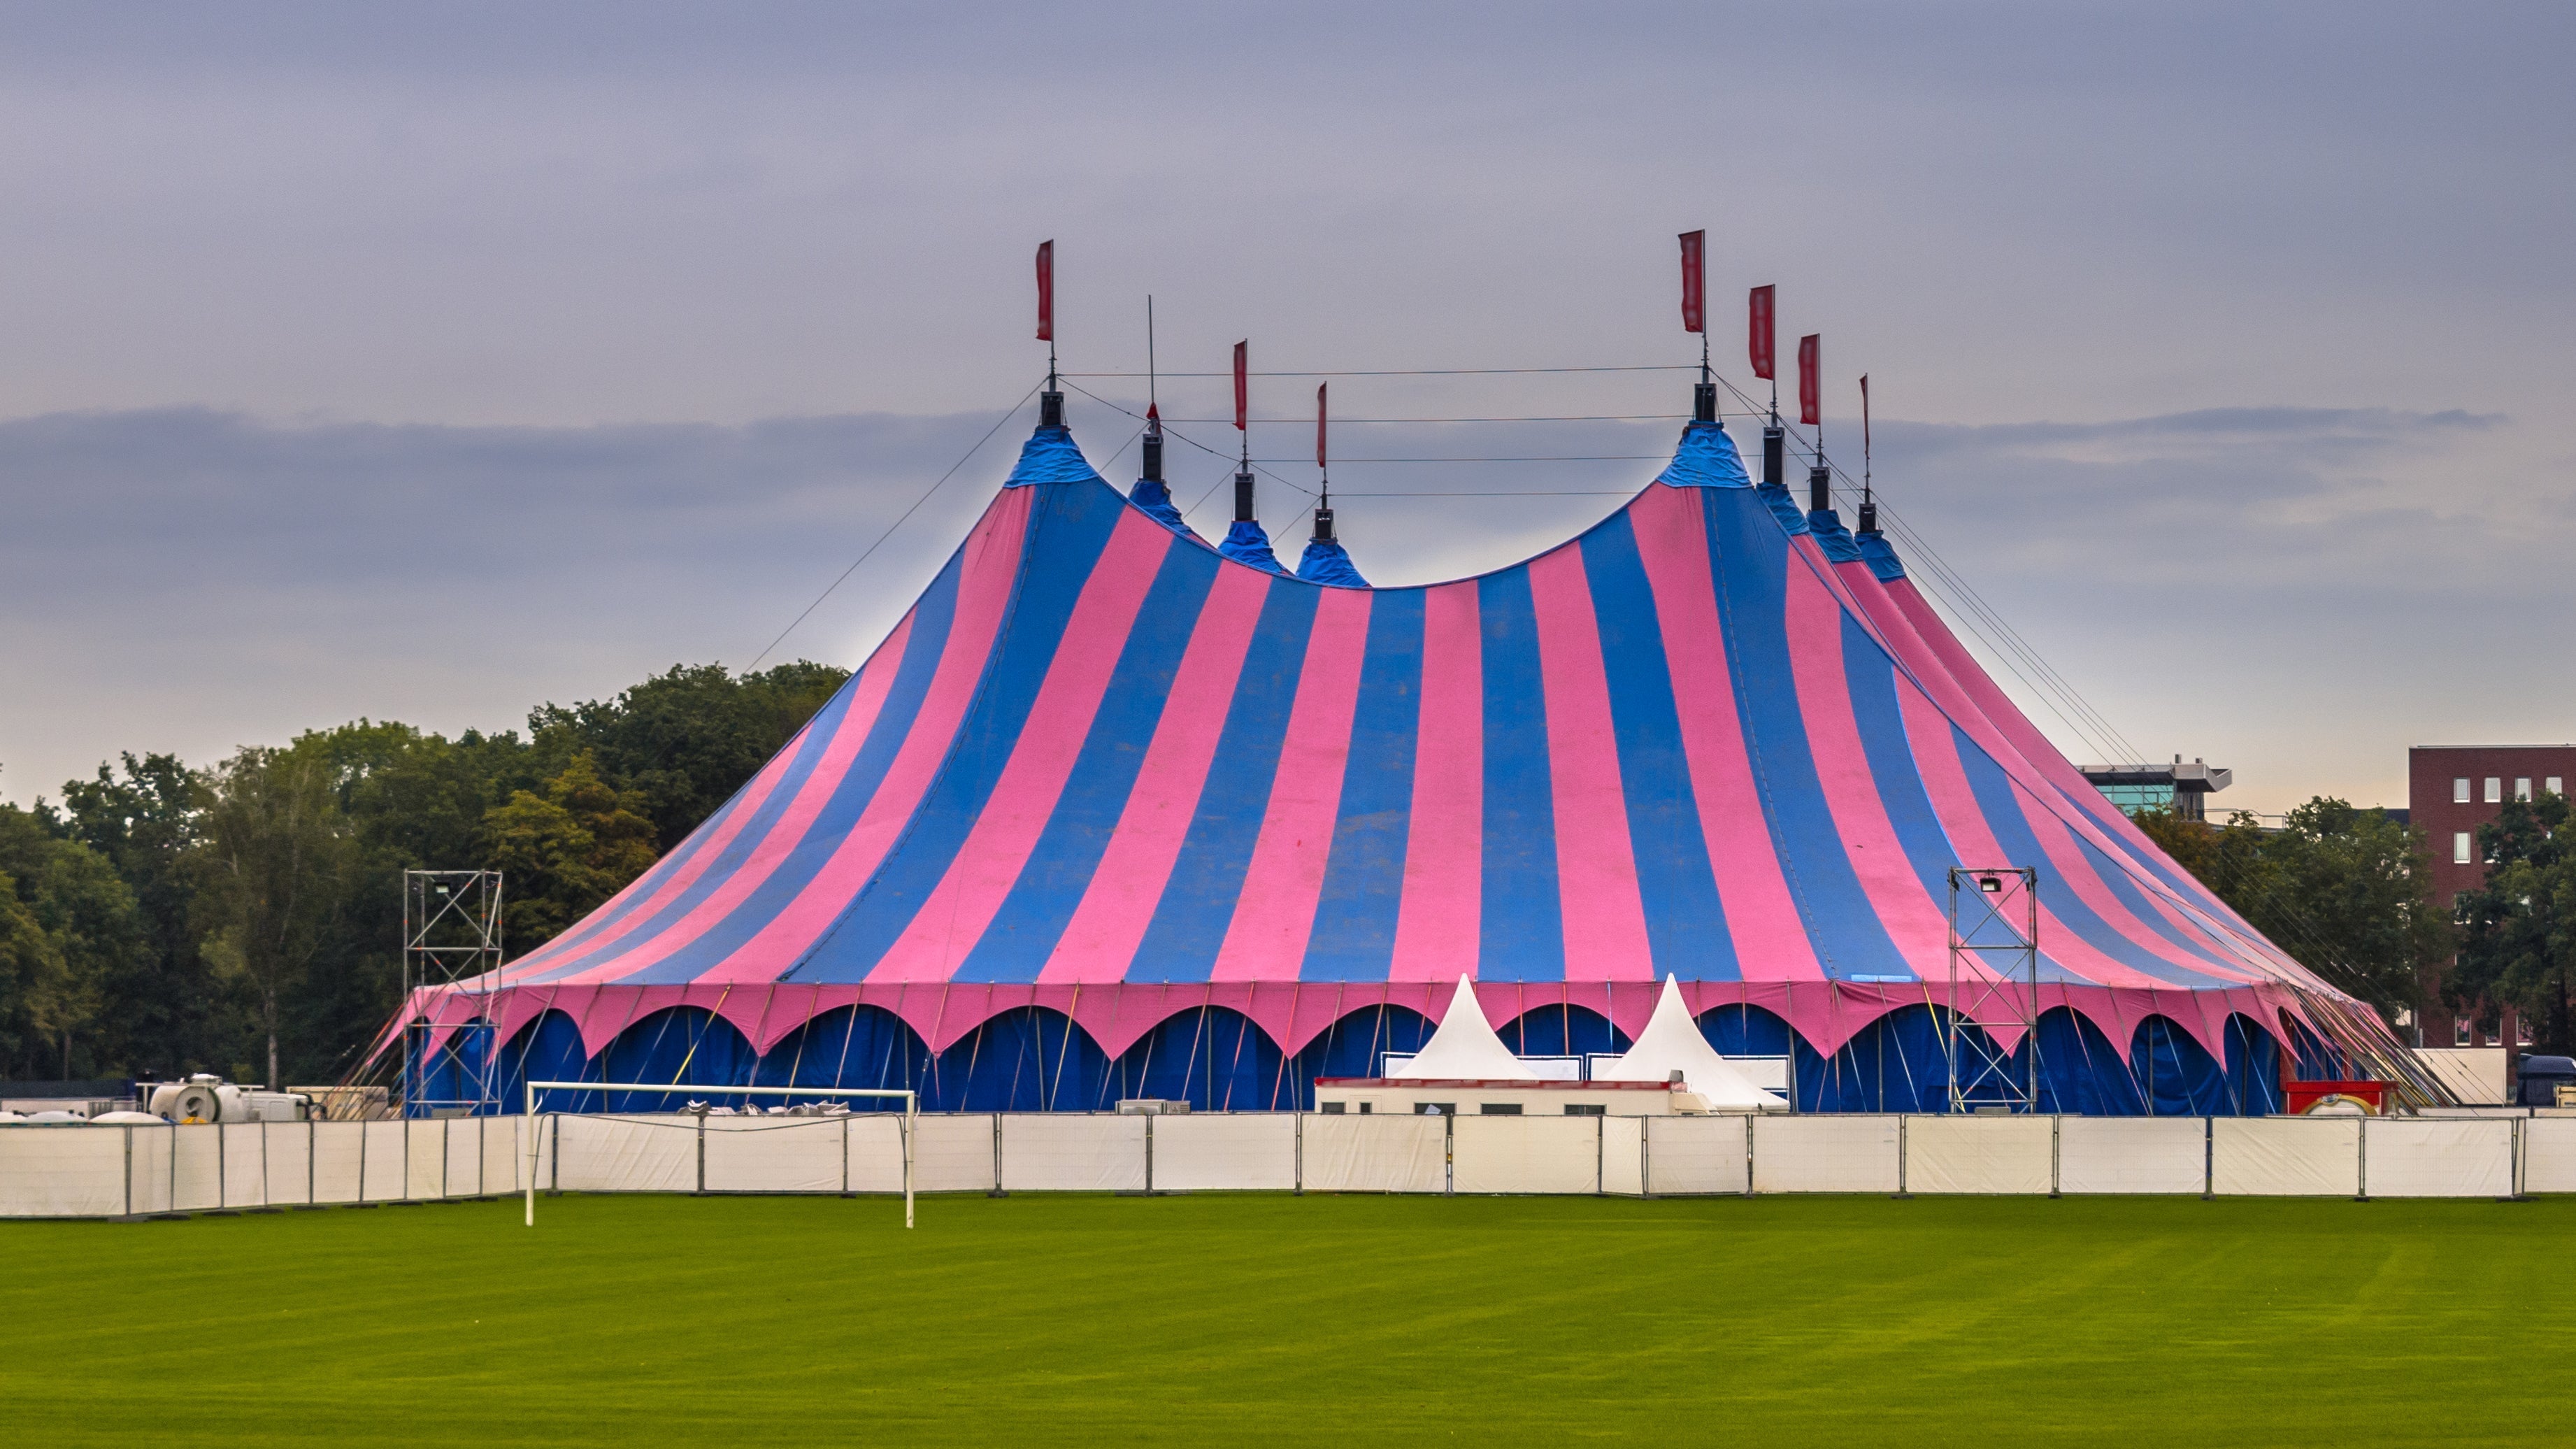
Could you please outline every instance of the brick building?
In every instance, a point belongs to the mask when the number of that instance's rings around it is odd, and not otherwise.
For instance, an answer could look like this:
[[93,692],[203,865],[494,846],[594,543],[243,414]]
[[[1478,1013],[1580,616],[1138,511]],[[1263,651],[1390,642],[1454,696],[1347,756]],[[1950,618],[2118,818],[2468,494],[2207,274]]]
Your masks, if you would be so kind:
[[[2425,830],[2437,905],[2448,911],[2458,893],[2484,884],[2485,864],[2476,843],[2477,828],[2494,819],[2507,799],[2530,798],[2544,792],[2566,795],[2568,779],[2576,778],[2576,744],[2513,746],[2416,746],[2409,750],[2409,806],[2411,823]],[[2424,1046],[2489,1045],[2473,1019],[2456,1018],[2436,999],[2421,1009]],[[2523,1037],[2509,1008],[2499,1020],[2500,1044],[2519,1045]]]

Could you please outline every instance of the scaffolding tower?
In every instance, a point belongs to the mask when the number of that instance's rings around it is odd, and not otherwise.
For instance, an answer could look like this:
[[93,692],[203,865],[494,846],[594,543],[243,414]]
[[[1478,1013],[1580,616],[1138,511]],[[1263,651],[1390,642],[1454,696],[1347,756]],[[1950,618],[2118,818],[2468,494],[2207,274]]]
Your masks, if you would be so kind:
[[[489,870],[404,871],[401,1002],[405,1011],[414,1013],[418,992],[447,989],[474,999],[497,992],[503,953],[503,873]],[[406,1116],[488,1115],[501,1109],[499,1054],[490,1010],[479,1007],[432,1052],[434,1032],[431,1022],[416,1015],[405,1021],[403,1112]]]
[[[1994,1108],[2022,1114],[2038,1110],[2041,1054],[2037,1028],[2039,1012],[2038,871],[2028,867],[1949,869],[1948,1013],[1942,1027],[1949,1082],[1948,1110],[1954,1114]],[[1984,1026],[2018,1025],[2020,1041],[2027,1043],[2024,1070],[2016,1072],[2011,1057]]]

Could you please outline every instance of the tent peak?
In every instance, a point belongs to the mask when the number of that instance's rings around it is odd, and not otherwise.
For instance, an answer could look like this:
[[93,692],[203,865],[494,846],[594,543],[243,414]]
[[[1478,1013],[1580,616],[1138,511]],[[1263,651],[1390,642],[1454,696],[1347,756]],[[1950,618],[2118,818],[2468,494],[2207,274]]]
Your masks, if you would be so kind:
[[1449,1080],[1536,1081],[1538,1076],[1503,1043],[1483,1014],[1469,977],[1463,974],[1438,1028],[1413,1059],[1387,1074],[1394,1078],[1427,1078]]
[[1046,484],[1105,482],[1082,454],[1068,427],[1058,424],[1040,424],[1024,444],[1020,457],[1003,486],[1009,488]]

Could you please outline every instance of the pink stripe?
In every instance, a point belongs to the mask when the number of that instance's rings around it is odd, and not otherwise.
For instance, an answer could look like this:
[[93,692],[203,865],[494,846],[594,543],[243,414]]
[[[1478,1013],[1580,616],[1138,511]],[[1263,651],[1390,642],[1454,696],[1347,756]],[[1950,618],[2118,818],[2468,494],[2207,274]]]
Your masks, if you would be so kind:
[[1211,968],[1211,981],[1296,981],[1307,948],[1334,833],[1364,657],[1373,592],[1329,588],[1321,592],[1264,819],[1223,945]]
[[1656,966],[1646,932],[1598,627],[1579,547],[1568,545],[1529,563],[1549,752],[1566,977],[1568,981],[1653,980]]
[[[513,970],[539,965],[544,957],[586,954],[629,936],[700,879],[751,822],[793,765],[797,742],[792,740],[758,773],[731,810],[712,830],[691,838],[698,848],[667,875],[649,872],[590,915],[570,933],[514,965]],[[875,722],[897,672],[915,619],[909,612],[872,654],[852,686],[854,695],[814,771],[822,774],[842,740],[854,742],[842,753],[845,761]],[[604,919],[628,895],[642,889],[653,892],[604,934],[590,924]]]
[[1403,889],[1388,975],[1391,981],[1452,982],[1477,968],[1481,940],[1482,738],[1481,623],[1476,582],[1469,580],[1426,590],[1424,654],[1415,765]]
[[989,799],[951,865],[893,945],[867,975],[870,981],[946,980],[981,937],[1026,865],[1084,746],[1119,657],[1175,534],[1137,509],[1124,510],[1081,591],[1045,677]]
[[[1901,713],[1919,774],[1961,864],[1970,868],[2029,864],[2011,858],[1994,838],[1956,752],[1950,720],[1920,691],[1901,679],[1897,686]],[[2166,984],[2105,954],[2073,930],[2048,907],[2048,883],[2043,881],[2041,896],[2041,949],[2059,964],[2099,984],[2109,986],[2154,986]]]
[[1655,602],[1697,808],[1736,956],[1746,977],[1765,980],[1820,979],[1824,976],[1774,849],[1741,729],[1711,571],[1708,530],[1700,491],[1656,485],[1630,507],[1631,520]]
[[1890,820],[1857,727],[1843,653],[1844,606],[1816,573],[1791,566],[1786,603],[1786,633],[1801,712],[1823,793],[1849,861],[1874,910],[1907,964],[1926,980],[1946,975],[1948,927],[1945,904],[1934,902],[1907,857]]
[[1197,808],[1260,613],[1272,586],[1269,575],[1247,568],[1221,568],[1204,602],[1144,759],[1112,836],[1061,939],[1038,977],[1043,984],[1120,981],[1149,926]]
[[791,968],[853,901],[910,819],[951,748],[991,657],[998,628],[1015,589],[1034,488],[1007,489],[965,544],[965,561],[952,628],[918,714],[889,768],[860,817],[797,896],[746,943],[697,979],[704,981],[773,980]]

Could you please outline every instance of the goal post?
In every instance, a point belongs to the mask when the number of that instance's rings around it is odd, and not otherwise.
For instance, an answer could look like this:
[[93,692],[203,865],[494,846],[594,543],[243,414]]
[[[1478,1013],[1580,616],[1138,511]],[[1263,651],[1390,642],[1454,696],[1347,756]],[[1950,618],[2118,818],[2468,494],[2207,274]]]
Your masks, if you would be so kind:
[[918,1115],[917,1093],[911,1090],[826,1087],[777,1087],[566,1081],[528,1081],[525,1086],[524,1128],[527,1142],[525,1175],[526,1226],[534,1227],[535,1181],[540,1149],[536,1124],[538,1091],[545,1090],[597,1091],[603,1094],[615,1091],[638,1091],[664,1094],[702,1092],[715,1096],[898,1098],[903,1102],[900,1124],[905,1225],[908,1230],[914,1226],[914,1148]]

